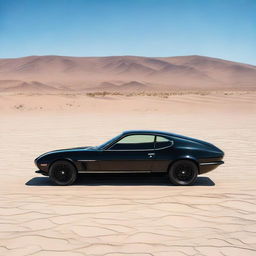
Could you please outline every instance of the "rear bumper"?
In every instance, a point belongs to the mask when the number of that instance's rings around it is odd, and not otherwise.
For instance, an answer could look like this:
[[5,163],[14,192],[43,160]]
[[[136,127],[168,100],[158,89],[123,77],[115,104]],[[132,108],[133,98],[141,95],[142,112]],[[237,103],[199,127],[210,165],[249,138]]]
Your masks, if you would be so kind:
[[224,164],[224,161],[213,161],[209,162],[203,162],[199,163],[199,173],[201,174],[209,172],[215,169],[220,165]]

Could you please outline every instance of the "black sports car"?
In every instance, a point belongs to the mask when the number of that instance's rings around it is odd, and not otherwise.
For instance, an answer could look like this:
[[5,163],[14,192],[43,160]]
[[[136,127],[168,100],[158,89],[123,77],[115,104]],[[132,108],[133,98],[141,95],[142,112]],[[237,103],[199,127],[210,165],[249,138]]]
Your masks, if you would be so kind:
[[140,131],[126,131],[101,145],[94,147],[85,147],[57,150],[46,153],[35,159],[35,163],[39,170],[35,173],[40,173],[47,176],[58,185],[71,185],[76,179],[78,173],[105,173],[110,172],[114,173],[157,172],[167,173],[171,182],[176,185],[190,185],[194,183],[198,175],[209,172],[224,163],[222,160],[225,153],[215,146],[207,142],[167,132],[138,130]]

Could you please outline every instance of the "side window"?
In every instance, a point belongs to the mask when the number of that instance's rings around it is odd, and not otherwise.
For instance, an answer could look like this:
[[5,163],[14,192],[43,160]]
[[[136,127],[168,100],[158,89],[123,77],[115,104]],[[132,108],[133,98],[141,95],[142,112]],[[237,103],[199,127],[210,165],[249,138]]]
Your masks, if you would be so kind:
[[110,148],[108,149],[111,150],[137,150],[154,149],[154,135],[129,135],[120,140]]
[[174,142],[164,137],[160,136],[156,136],[155,150],[156,149],[158,149],[167,147],[172,145],[173,143]]

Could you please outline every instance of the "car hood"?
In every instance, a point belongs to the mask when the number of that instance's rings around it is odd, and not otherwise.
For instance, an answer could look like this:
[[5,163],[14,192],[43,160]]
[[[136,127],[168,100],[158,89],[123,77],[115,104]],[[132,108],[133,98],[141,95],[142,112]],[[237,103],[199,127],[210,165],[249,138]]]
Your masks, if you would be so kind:
[[36,158],[35,161],[36,161],[43,158],[43,157],[53,154],[61,153],[70,152],[76,152],[90,150],[94,150],[94,147],[88,146],[84,146],[86,147],[77,147],[73,148],[61,149],[50,151],[43,154]]
[[46,153],[45,154],[55,153],[59,153],[78,151],[82,151],[92,149],[94,148],[90,146],[85,146],[87,147],[78,147],[63,149],[54,150]]

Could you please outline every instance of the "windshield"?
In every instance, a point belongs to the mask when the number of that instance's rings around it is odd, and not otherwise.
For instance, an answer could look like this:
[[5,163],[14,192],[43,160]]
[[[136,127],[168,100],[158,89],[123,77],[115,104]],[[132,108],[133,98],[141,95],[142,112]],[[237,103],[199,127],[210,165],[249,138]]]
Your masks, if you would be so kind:
[[118,136],[116,136],[113,138],[100,145],[95,148],[100,149],[106,148],[105,147],[113,142],[118,139],[121,135],[120,133]]

